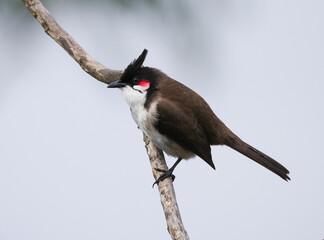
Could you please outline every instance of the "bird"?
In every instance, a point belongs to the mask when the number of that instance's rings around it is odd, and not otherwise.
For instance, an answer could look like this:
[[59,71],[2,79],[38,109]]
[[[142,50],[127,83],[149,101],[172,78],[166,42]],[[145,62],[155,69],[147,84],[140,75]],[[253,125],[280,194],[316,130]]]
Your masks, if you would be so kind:
[[156,146],[167,154],[178,158],[171,168],[165,170],[156,168],[155,170],[162,172],[152,185],[158,184],[165,179],[170,177],[174,182],[175,176],[173,172],[178,164],[184,159],[186,160],[197,156],[207,163],[211,167],[215,169],[211,153],[211,146],[216,145],[224,145],[233,149],[258,163],[274,173],[286,181],[290,180],[289,172],[285,167],[275,160],[242,140],[236,135],[217,117],[208,104],[201,96],[181,83],[173,79],[158,69],[144,66],[142,66],[148,52],[145,48],[140,56],[129,64],[123,72],[119,80],[109,83],[107,88],[119,88],[130,109],[132,117],[139,128]]

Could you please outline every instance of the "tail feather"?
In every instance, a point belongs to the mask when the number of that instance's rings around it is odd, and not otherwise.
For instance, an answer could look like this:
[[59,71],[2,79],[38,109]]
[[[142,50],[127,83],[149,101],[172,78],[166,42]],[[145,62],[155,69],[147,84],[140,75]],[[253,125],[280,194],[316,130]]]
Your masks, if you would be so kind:
[[225,144],[232,148],[258,163],[266,168],[276,174],[283,179],[287,181],[290,180],[289,175],[288,177],[289,171],[285,167],[267,155],[246,143],[237,137],[235,135],[235,138],[230,138],[232,139]]

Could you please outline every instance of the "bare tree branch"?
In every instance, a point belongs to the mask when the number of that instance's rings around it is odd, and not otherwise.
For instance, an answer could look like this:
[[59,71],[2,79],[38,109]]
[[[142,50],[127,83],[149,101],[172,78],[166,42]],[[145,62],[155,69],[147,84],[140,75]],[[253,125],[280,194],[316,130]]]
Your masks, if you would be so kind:
[[[161,202],[165,215],[168,227],[168,231],[174,240],[189,240],[189,237],[185,229],[181,219],[180,212],[178,207],[174,189],[173,184],[170,178],[167,178],[160,182],[158,186],[160,194]],[[145,145],[150,161],[154,177],[156,180],[159,176],[159,172],[155,170],[155,168],[167,170],[167,166],[163,154],[163,152],[154,145],[144,133],[144,139]]]
[[43,27],[46,33],[51,37],[80,65],[82,69],[95,78],[100,81],[105,83],[109,83],[119,79],[123,71],[112,70],[104,66],[89,56],[69,34],[63,29],[59,26],[55,20],[48,11],[42,4],[39,0],[22,0],[28,9]]
[[[22,0],[27,8],[43,27],[46,33],[56,41],[81,67],[85,71],[93,77],[102,82],[109,83],[119,79],[122,73],[120,70],[112,70],[104,66],[89,56],[77,43],[70,35],[61,28],[39,0]],[[176,200],[175,193],[171,179],[166,179],[158,184],[161,201],[165,215],[169,232],[173,240],[187,240],[189,237],[183,225],[181,218],[179,209]],[[144,135],[144,139],[145,145],[150,161],[152,167],[152,171],[155,179],[159,178],[159,173],[153,168],[168,169],[162,151],[155,147],[153,143]]]

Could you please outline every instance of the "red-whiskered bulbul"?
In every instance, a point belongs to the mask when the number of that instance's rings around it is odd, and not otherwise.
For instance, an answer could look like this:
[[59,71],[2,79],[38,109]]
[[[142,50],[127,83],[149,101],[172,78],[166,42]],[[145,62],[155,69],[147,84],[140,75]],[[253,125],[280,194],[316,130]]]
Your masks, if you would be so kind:
[[145,48],[141,55],[129,65],[124,71],[119,81],[111,82],[107,88],[120,88],[124,98],[130,107],[131,113],[134,120],[138,126],[149,138],[155,145],[169,155],[179,158],[172,167],[168,170],[155,169],[164,173],[154,182],[153,186],[169,176],[173,181],[175,177],[172,173],[182,159],[188,159],[197,155],[214,169],[215,169],[211,154],[211,145],[225,145],[232,148],[265,167],[285,180],[290,180],[288,175],[289,171],[279,163],[270,157],[246,143],[237,136],[217,117],[203,98],[195,92],[177,81],[169,77],[158,69],[142,66],[148,51]]

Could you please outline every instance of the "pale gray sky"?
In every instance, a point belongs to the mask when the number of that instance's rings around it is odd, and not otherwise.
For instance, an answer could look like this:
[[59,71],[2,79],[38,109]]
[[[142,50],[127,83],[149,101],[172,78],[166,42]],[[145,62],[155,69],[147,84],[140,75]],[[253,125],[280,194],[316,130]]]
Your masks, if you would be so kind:
[[[212,151],[217,170],[213,170],[198,158],[181,163],[176,170],[175,190],[184,223],[191,239],[242,239],[257,240],[290,239],[299,240],[324,238],[324,154],[323,146],[324,98],[324,1],[307,1],[238,1],[193,1],[185,1],[175,9],[172,1],[162,4],[159,10],[144,5],[137,5],[127,10],[106,4],[61,3],[47,6],[57,20],[95,59],[114,69],[123,69],[147,47],[149,52],[145,65],[158,68],[196,91],[207,100],[214,111],[235,133],[252,145],[276,159],[290,170],[292,181],[288,183],[236,152],[225,147],[213,147]],[[43,30],[27,11],[25,17],[20,16],[24,11],[17,16],[0,15],[0,64],[1,68],[0,89],[0,239],[8,240],[133,239],[169,239],[157,189],[152,189],[153,177],[140,132],[137,128],[119,91],[110,89],[86,74]],[[176,160],[167,156],[167,161],[170,166]]]

